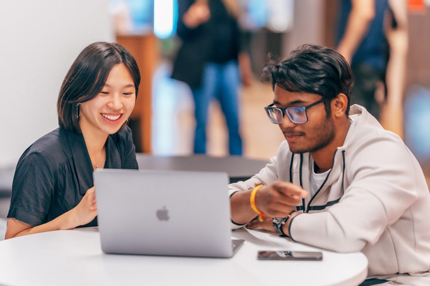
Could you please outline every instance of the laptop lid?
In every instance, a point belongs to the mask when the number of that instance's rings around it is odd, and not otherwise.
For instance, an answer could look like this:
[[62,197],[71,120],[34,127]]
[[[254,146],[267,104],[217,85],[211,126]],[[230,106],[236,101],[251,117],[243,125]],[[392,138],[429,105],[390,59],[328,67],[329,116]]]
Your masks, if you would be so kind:
[[98,210],[98,221],[102,250],[107,253],[161,255],[216,257],[229,257],[233,255],[231,238],[230,219],[230,207],[227,189],[229,179],[226,173],[212,172],[164,171],[104,169],[99,169],[94,172],[94,178]]

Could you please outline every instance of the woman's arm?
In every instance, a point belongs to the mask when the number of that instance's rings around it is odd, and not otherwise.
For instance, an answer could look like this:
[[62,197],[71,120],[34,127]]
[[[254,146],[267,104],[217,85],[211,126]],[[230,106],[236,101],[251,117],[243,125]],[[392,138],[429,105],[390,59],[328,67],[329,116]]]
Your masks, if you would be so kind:
[[93,187],[88,189],[85,195],[77,206],[69,211],[49,222],[44,224],[32,227],[31,225],[14,218],[9,218],[5,238],[7,239],[20,236],[56,230],[67,229],[72,229],[78,226],[87,224],[93,220],[97,215],[97,209],[95,193],[95,188]]

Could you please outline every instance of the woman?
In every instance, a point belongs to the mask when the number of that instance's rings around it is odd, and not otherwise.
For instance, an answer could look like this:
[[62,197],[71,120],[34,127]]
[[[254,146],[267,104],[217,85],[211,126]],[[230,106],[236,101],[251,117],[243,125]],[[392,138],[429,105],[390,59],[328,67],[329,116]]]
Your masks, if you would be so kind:
[[130,129],[125,125],[134,107],[140,81],[140,73],[135,60],[125,48],[115,43],[98,42],[90,45],[83,50],[74,62],[64,80],[58,97],[57,108],[60,127],[40,138],[25,151],[18,162],[13,182],[11,204],[8,216],[6,239],[24,235],[62,229],[70,229],[80,226],[97,226],[97,208],[92,173],[96,168],[113,168],[134,169],[138,168]]

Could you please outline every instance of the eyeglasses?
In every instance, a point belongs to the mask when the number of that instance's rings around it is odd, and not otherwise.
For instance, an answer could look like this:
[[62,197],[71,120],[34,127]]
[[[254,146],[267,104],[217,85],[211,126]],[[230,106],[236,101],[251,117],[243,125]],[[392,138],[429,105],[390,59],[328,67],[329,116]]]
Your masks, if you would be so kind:
[[308,120],[306,112],[307,109],[320,103],[324,101],[324,99],[320,100],[307,106],[296,106],[285,108],[275,107],[273,103],[265,107],[266,112],[271,122],[275,124],[282,124],[285,114],[286,114],[292,123],[297,124],[305,124]]

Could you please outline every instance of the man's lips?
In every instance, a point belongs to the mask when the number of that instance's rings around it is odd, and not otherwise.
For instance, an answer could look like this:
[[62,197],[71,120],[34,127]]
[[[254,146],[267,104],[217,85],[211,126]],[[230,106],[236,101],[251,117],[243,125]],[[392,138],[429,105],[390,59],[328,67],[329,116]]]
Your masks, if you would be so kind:
[[290,143],[295,141],[299,138],[305,134],[303,133],[284,133],[284,135],[287,141],[291,142]]
[[305,135],[302,133],[284,133],[284,136],[288,138],[293,138]]

